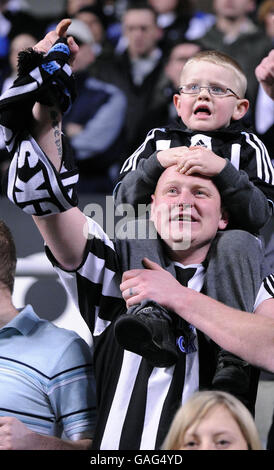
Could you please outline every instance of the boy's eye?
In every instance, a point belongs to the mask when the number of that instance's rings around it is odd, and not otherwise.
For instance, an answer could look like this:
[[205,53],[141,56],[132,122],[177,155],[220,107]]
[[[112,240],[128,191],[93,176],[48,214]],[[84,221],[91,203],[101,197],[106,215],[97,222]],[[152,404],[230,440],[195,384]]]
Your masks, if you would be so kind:
[[194,83],[186,86],[188,90],[194,91],[198,91],[200,90],[200,86],[197,84]]
[[212,85],[210,88],[211,92],[217,94],[225,94],[227,90],[222,87],[217,85]]

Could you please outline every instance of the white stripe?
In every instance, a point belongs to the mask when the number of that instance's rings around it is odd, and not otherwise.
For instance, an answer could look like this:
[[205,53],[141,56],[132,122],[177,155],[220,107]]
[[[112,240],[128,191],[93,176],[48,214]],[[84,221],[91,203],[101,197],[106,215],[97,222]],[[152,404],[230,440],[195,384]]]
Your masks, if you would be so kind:
[[65,64],[62,68],[67,74],[69,77],[72,73],[71,67],[67,64]]
[[[258,145],[250,139],[250,135],[253,135],[254,137],[254,134],[249,134],[245,132],[241,132],[246,136],[246,141],[255,149],[257,166],[257,177],[263,180],[262,171],[262,166],[263,160],[262,155],[262,151],[259,145]],[[269,182],[268,178],[264,180],[267,182]]]
[[107,296],[111,296],[119,298],[122,296],[119,289],[118,282],[116,284],[115,279],[116,273],[109,269],[105,267],[105,260],[98,257],[92,253],[89,253],[87,257],[86,261],[82,267],[78,270],[79,274],[92,282],[96,284],[101,284],[103,288],[102,295]]
[[182,404],[186,402],[192,395],[195,392],[199,389],[199,361],[198,346],[197,335],[194,342],[197,351],[192,353],[186,354],[185,378],[182,396]]
[[[269,290],[270,288],[272,293],[273,291],[273,296],[271,296],[269,292],[265,289],[264,284],[262,283],[256,298],[254,306],[253,312],[256,312],[256,310],[261,303],[266,300],[271,299],[274,297],[273,286],[272,287],[268,280],[267,278],[266,281],[269,287]],[[271,276],[274,281],[274,278],[271,274]]]
[[161,139],[163,140],[157,140],[156,143],[156,149],[157,151],[169,149],[171,144],[171,140],[165,140]]
[[274,184],[274,170],[270,157],[266,148],[263,142],[254,134],[254,138],[258,143],[260,147],[262,150],[262,156],[264,164],[265,172],[268,176],[267,182],[272,182],[270,183]]
[[155,446],[159,424],[163,407],[173,376],[174,370],[174,366],[167,368],[154,368],[149,379],[148,383],[147,396],[146,409],[142,437],[140,445],[140,449],[148,450],[148,441],[150,444],[151,448],[155,448]]
[[30,72],[30,76],[34,78],[39,84],[40,85],[42,85],[43,81],[40,71],[38,67],[37,67],[32,71]]
[[59,187],[58,181],[56,177],[55,173],[46,155],[44,154],[39,146],[35,140],[30,136],[29,140],[33,147],[36,154],[41,160],[44,164],[47,170],[50,182],[51,182],[52,189],[56,198],[58,198],[59,203],[64,207],[66,208],[71,207],[67,200],[66,199],[63,195]]
[[77,183],[78,179],[79,179],[79,175],[77,173],[76,175],[65,178],[63,179],[62,177],[62,182],[64,186],[69,186],[69,185]]
[[261,157],[260,150],[255,143],[250,140],[250,136],[248,133],[244,132],[241,133],[246,136],[246,140],[249,144],[251,146],[255,149],[257,166],[257,174],[258,178],[262,179],[262,162]]
[[17,87],[13,87],[9,89],[1,96],[0,101],[2,101],[5,99],[10,98],[14,96],[20,95],[26,93],[31,92],[37,89],[38,87],[36,82],[35,82],[30,83],[30,84]]
[[125,419],[132,393],[142,357],[128,351],[124,351],[124,358],[118,382],[106,425],[100,448],[106,450],[111,450],[118,449],[119,447],[120,438]]
[[106,328],[110,325],[111,321],[104,320],[100,318],[99,317],[100,308],[101,307],[97,306],[95,308],[95,324],[94,329],[93,336],[98,336],[104,332]]
[[231,149],[231,163],[238,171],[240,167],[240,152],[241,148],[240,144],[232,144]]
[[13,193],[15,181],[16,174],[17,162],[18,153],[16,152],[11,162],[8,172],[8,182],[7,195],[10,201],[11,201],[14,203],[15,203],[14,196],[13,198]]
[[158,130],[162,130],[162,128],[155,128],[150,131],[147,136],[145,140],[133,154],[126,160],[121,169],[120,173],[122,173],[131,169],[131,170],[135,170],[137,165],[137,159],[140,154],[144,149],[146,145],[149,140],[154,139],[155,133]]
[[82,379],[86,380],[87,379],[87,375],[85,374],[79,374],[81,375],[76,375],[75,377],[62,380],[54,385],[48,388],[48,395],[50,395],[57,389],[67,385],[71,383],[77,382]]

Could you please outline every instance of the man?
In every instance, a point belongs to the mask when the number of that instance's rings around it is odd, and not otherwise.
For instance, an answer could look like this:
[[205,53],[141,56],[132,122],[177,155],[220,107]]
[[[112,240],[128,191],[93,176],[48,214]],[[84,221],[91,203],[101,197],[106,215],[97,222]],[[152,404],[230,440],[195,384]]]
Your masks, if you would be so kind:
[[[10,231],[4,222],[0,221],[0,254],[1,258],[0,279],[0,441],[0,450],[84,450],[90,448],[95,424],[95,389],[92,368],[92,357],[88,345],[74,332],[56,327],[48,321],[42,320],[36,315],[30,305],[18,310],[12,303],[12,294],[16,263],[16,255],[14,243]],[[61,438],[62,432],[66,435]]]
[[124,144],[124,137],[123,132],[127,102],[122,90],[111,84],[91,77],[87,67],[95,61],[95,55],[92,35],[86,23],[79,19],[73,19],[69,28],[68,34],[74,37],[77,42],[79,49],[76,59],[73,65],[77,90],[77,96],[71,108],[66,114],[63,121],[63,127],[73,149],[79,170],[80,177],[79,192],[92,192],[111,193],[121,165],[120,160]]
[[268,53],[272,47],[271,40],[258,27],[249,16],[255,11],[256,3],[254,0],[213,0],[213,7],[216,14],[216,22],[199,41],[204,49],[216,49],[229,55],[239,62],[248,78],[247,97],[250,102],[250,114],[249,119],[252,124],[254,121],[255,104],[258,88],[258,83],[254,71],[258,64]]
[[[122,22],[123,36],[126,43],[126,49],[120,54],[116,54],[113,60],[100,61],[95,63],[91,70],[95,77],[115,85],[123,91],[127,99],[126,130],[126,138],[127,146],[125,150],[125,155],[131,154],[134,149],[139,146],[148,131],[151,127],[151,121],[148,125],[151,110],[154,110],[157,105],[157,96],[154,96],[154,90],[163,73],[163,68],[162,53],[158,46],[158,41],[161,36],[161,30],[158,28],[156,14],[151,8],[142,2],[135,2],[126,9],[123,15]],[[145,109],[146,123],[143,122]]]
[[[9,173],[9,197],[27,212],[35,215],[34,219],[47,245],[47,252],[67,288],[71,293],[94,336],[96,381],[99,417],[93,447],[103,449],[151,449],[160,447],[176,410],[198,387],[209,387],[212,375],[210,358],[208,354],[211,350],[206,340],[198,334],[199,354],[197,348],[197,332],[193,330],[191,351],[181,354],[176,366],[161,368],[154,367],[138,355],[122,349],[115,340],[114,329],[115,320],[125,312],[125,305],[120,293],[120,287],[128,305],[147,295],[162,303],[182,317],[188,309],[192,311],[191,301],[199,303],[198,307],[209,312],[212,305],[221,316],[233,310],[203,295],[184,287],[169,273],[146,261],[146,267],[150,269],[126,273],[120,286],[119,268],[120,260],[112,243],[98,225],[91,219],[86,218],[76,206],[71,185],[72,172],[66,169],[65,153],[60,175],[60,124],[52,108],[35,103],[32,134],[37,140],[39,147],[31,136],[25,134],[18,147],[12,137],[13,131],[5,131],[11,153],[17,148]],[[177,206],[183,205],[185,200],[193,207],[193,218],[185,222],[194,227],[189,248],[181,250],[181,213],[176,220],[168,218],[166,224],[170,229],[165,241],[169,261],[180,274],[185,269],[180,266],[181,261],[195,264],[189,286],[200,290],[203,283],[203,261],[217,230],[226,227],[226,218],[221,208],[220,196],[212,181],[204,177],[188,176],[176,173],[178,192],[174,188],[174,166],[163,173],[152,202],[154,223],[159,234],[162,230],[157,214],[162,201],[168,208],[173,197],[178,197]],[[43,41],[35,47],[39,50],[50,51],[42,60],[42,68],[48,68],[52,49],[56,55],[56,46],[51,47],[57,38],[63,36],[67,28],[66,20],[59,25],[56,32],[49,33]],[[263,314],[264,303],[274,302],[269,293],[262,287],[262,296],[256,300]],[[67,39],[72,56],[78,51],[71,37]],[[2,97],[1,107],[10,98],[6,95]],[[187,300],[183,310],[176,308]],[[1,115],[1,121],[8,118],[6,113]],[[50,155],[51,163],[44,157]],[[37,69],[31,76],[39,74]],[[54,191],[49,199],[49,191]],[[147,283],[146,276],[151,278]]]

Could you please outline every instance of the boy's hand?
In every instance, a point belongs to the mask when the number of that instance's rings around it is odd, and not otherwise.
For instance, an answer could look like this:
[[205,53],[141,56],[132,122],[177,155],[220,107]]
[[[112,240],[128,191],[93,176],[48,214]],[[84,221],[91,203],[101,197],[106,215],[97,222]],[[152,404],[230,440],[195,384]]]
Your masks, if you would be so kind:
[[157,154],[157,158],[159,162],[163,168],[168,168],[168,167],[178,163],[183,155],[185,155],[185,153],[188,149],[189,148],[184,146],[180,146],[178,147],[174,147],[161,151],[160,150]]
[[177,163],[177,170],[181,173],[187,175],[191,175],[196,173],[210,177],[216,176],[218,174],[223,170],[226,164],[226,160],[223,158],[218,156],[213,152],[205,147],[199,146],[194,146],[188,148],[184,147],[184,151],[180,159]]

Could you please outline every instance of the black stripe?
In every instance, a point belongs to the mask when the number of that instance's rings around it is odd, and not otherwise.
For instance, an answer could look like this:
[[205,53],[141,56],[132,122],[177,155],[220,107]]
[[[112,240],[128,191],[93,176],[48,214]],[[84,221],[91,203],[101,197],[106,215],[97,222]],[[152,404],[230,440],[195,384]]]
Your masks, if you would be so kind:
[[0,359],[3,359],[12,362],[20,364],[32,370],[33,370],[44,377],[48,379],[50,379],[50,377],[49,377],[37,369],[31,366],[30,365],[17,360],[9,358],[9,357],[0,356]]
[[146,406],[147,390],[147,384],[153,368],[145,359],[142,359],[136,379],[122,430],[120,439],[119,450],[138,450],[140,446],[144,422]]
[[18,415],[32,417],[38,419],[44,420],[50,422],[55,422],[55,419],[48,417],[49,418],[42,416],[33,414],[24,412],[22,412],[10,409],[2,408],[0,408],[0,411],[3,411],[8,413],[12,413]]
[[47,375],[30,365],[18,360],[12,359],[8,357],[0,356],[0,359],[7,360],[5,361],[17,363],[23,366],[36,372],[40,375],[44,377],[49,380],[51,380],[70,371],[82,368],[90,367],[91,368],[93,367],[92,363],[88,364],[81,364],[83,365],[73,367],[63,371],[51,377]]
[[98,258],[104,260],[105,262],[105,267],[114,272],[119,272],[119,266],[118,262],[117,255],[113,248],[105,244],[105,242],[99,238],[93,237],[88,241],[87,245],[88,251],[94,255]]
[[74,370],[81,369],[81,368],[86,369],[90,368],[92,372],[93,366],[93,364],[91,363],[87,363],[85,364],[84,364],[67,369],[62,371],[57,374],[53,375],[55,376],[50,377],[50,380],[52,380],[59,376],[63,376],[62,375]]
[[164,439],[166,436],[170,426],[173,418],[182,401],[182,394],[184,386],[185,372],[185,354],[181,353],[177,362],[175,366],[173,375],[169,390],[167,395],[163,406],[157,434],[155,448],[159,449],[163,443]]
[[[269,294],[273,297],[274,297],[274,282],[272,278],[273,276],[271,275],[267,277],[264,281],[264,287]],[[271,285],[270,287],[268,283],[267,284],[267,279]]]
[[87,412],[91,412],[89,411],[95,412],[96,408],[94,407],[88,407],[90,408],[82,409],[78,410],[70,413],[68,413],[59,417],[56,421],[57,423],[61,421],[61,420],[66,418],[70,416],[76,415],[80,413]]

